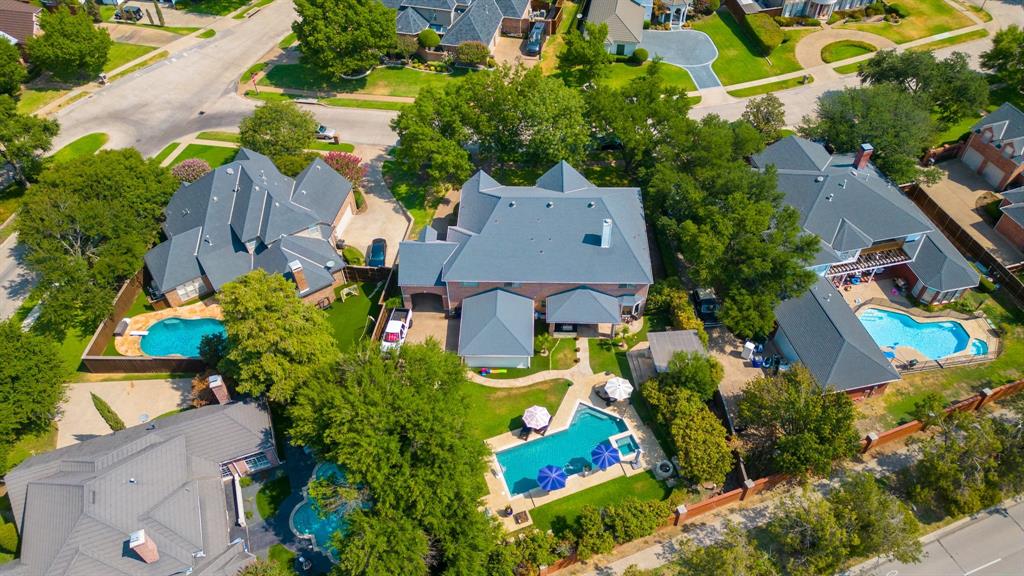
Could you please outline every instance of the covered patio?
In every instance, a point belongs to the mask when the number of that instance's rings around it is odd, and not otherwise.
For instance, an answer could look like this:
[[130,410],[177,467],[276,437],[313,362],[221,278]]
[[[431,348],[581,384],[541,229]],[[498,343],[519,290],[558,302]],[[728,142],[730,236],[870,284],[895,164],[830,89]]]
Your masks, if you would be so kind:
[[621,299],[587,288],[578,288],[550,296],[546,300],[546,320],[552,334],[563,336],[569,335],[592,336],[614,336],[617,326],[623,323]]

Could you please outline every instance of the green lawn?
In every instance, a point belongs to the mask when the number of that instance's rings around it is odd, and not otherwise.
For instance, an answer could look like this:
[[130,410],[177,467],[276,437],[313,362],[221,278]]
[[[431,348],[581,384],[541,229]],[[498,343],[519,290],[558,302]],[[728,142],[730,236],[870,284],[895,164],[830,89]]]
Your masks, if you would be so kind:
[[354,145],[349,143],[337,143],[318,140],[309,148],[311,150],[324,151],[354,152]]
[[425,226],[430,224],[435,210],[440,199],[428,206],[426,202],[427,192],[427,183],[421,180],[419,175],[407,172],[397,163],[389,160],[384,162],[382,166],[382,172],[388,180],[391,193],[413,217],[414,222],[410,233],[414,236]]
[[[736,90],[728,91],[729,95],[739,98],[744,98],[792,88],[804,85],[803,78],[791,78],[793,79],[783,80]],[[813,77],[809,77],[807,84],[813,82]]]
[[278,44],[279,48],[283,50],[288,48],[297,42],[297,35],[293,32],[291,32],[282,39]]
[[38,434],[23,437],[12,446],[7,456],[7,463],[8,469],[12,468],[33,455],[39,454],[51,451],[56,448],[57,436],[57,427],[53,423],[48,429]]
[[243,6],[247,4],[248,0],[193,0],[186,2],[179,2],[178,6],[186,12],[198,14],[207,14],[219,16],[223,16],[231,13]]
[[416,97],[422,88],[429,86],[443,86],[472,72],[459,68],[451,74],[442,74],[420,71],[407,68],[378,68],[364,79],[333,81],[322,76],[318,71],[310,69],[301,64],[287,64],[272,67],[258,84],[300,90],[368,94],[409,97]]
[[602,507],[617,503],[629,497],[645,500],[662,500],[668,497],[670,490],[661,482],[654,478],[651,472],[628,477],[620,477],[538,507],[530,511],[534,527],[542,531],[552,530],[557,534],[561,534],[574,525],[582,507],[587,505]]
[[108,54],[107,61],[103,68],[103,72],[109,72],[156,49],[156,47],[134,44],[114,42],[112,45]]
[[526,408],[535,405],[544,406],[553,416],[572,383],[564,379],[553,379],[529,386],[516,388],[492,388],[467,381],[461,387],[468,399],[469,409],[468,428],[473,437],[482,441],[500,434],[521,428],[523,424],[521,417]]
[[287,498],[291,491],[290,480],[286,474],[283,474],[279,477],[265,482],[258,491],[256,498],[256,504],[260,517],[266,520],[272,518],[277,511],[281,503]]
[[226,142],[231,143],[240,143],[240,136],[238,132],[215,131],[204,131],[198,134],[196,138],[205,140]]
[[946,47],[984,38],[988,36],[988,30],[981,29],[934,41],[912,47],[910,50],[919,51],[931,51]]
[[870,53],[876,51],[877,47],[866,42],[849,40],[844,40],[831,43],[822,48],[821,55],[824,62],[830,63]]
[[91,133],[80,138],[66,145],[51,156],[55,162],[63,162],[74,159],[79,157],[93,155],[109,140],[109,136],[104,133]]
[[[958,141],[967,134],[970,129],[980,118],[980,116],[969,116],[949,126],[937,136],[935,146]],[[1011,102],[1020,109],[1024,109],[1024,95],[1008,87],[1003,87],[990,93],[989,104],[986,111],[991,112],[1006,102]]]
[[973,22],[943,0],[900,0],[900,4],[907,8],[911,15],[896,25],[884,21],[869,23],[862,22],[841,24],[840,28],[859,30],[880,35],[897,43],[903,43],[973,25]]
[[216,34],[216,30],[212,29],[207,29],[202,32],[202,33],[198,35],[199,38],[208,39],[214,37]]
[[[546,356],[536,353],[531,358],[530,366],[526,368],[502,368],[503,372],[493,372],[486,377],[496,380],[518,378],[549,370],[564,370],[572,367],[576,356],[575,347],[575,340],[571,338],[558,338],[554,347]],[[541,328],[539,322],[537,330],[546,330],[546,324]]]
[[366,100],[349,98],[336,97],[320,99],[321,103],[331,106],[352,108],[373,109],[401,111],[410,106],[409,103],[389,101]]
[[278,543],[271,546],[268,550],[268,559],[277,563],[284,567],[289,574],[295,574],[294,570],[294,566],[296,554],[282,544]]
[[111,82],[151,65],[168,57],[169,53],[166,51],[161,51],[154,54],[148,58],[124,69],[108,78],[108,81]]
[[[348,296],[344,302],[338,299],[326,310],[328,321],[332,328],[333,335],[340,349],[344,351],[352,349],[366,334],[372,327],[374,322],[369,316],[376,318],[378,311],[376,302],[379,297],[378,283],[365,283],[359,285],[359,296]],[[335,293],[339,293],[343,287],[339,287]]]
[[20,185],[12,185],[0,191],[0,224],[4,223],[19,208],[25,192],[25,188]]
[[849,74],[858,72],[861,62],[844,65],[835,67],[834,70],[840,74]]
[[199,144],[189,144],[179,155],[174,158],[174,164],[190,158],[199,158],[208,162],[212,168],[216,168],[233,160],[239,148],[231,147],[214,146]]
[[17,111],[22,114],[35,112],[44,106],[70,92],[64,89],[31,89],[23,88],[17,106]]
[[579,7],[579,3],[569,0],[565,0],[561,6],[564,11],[564,15],[556,31],[555,35],[551,36],[546,40],[542,49],[540,67],[545,75],[553,74],[556,70],[557,60],[557,56],[564,44],[564,36],[570,26],[576,21],[576,17]]
[[772,53],[769,58],[759,56],[754,41],[726,9],[722,9],[717,12],[694,23],[692,29],[704,32],[710,36],[718,49],[719,55],[712,66],[722,83],[727,86],[796,71],[802,69],[795,57],[795,47],[800,39],[817,30],[793,30],[785,32],[787,40]]
[[266,68],[267,62],[260,62],[253,65],[246,70],[240,78],[240,83],[246,83],[250,82],[254,75]]
[[647,331],[650,321],[645,316],[643,329],[638,332],[628,335],[626,339],[628,348],[624,349],[611,345],[607,339],[592,338],[588,340],[591,370],[596,373],[607,372],[632,380],[632,375],[626,355],[627,350],[647,338]]
[[158,164],[163,162],[175,149],[179,145],[176,141],[169,144],[155,156],[153,158]]
[[[645,62],[641,67],[627,63],[617,62],[612,64],[609,76],[601,81],[605,85],[618,89],[623,87],[634,79],[645,75],[650,62]],[[664,83],[670,86],[678,87],[689,92],[698,90],[688,72],[676,66],[668,64],[663,64],[660,73]]]

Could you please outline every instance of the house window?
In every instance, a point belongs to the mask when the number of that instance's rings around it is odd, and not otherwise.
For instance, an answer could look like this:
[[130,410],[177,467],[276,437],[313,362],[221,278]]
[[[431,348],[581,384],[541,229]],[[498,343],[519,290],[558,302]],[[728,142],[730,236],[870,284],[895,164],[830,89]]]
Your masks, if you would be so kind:
[[632,289],[636,287],[636,285],[631,283],[623,283],[618,285],[618,288],[623,289]]
[[182,302],[189,300],[198,296],[200,292],[200,288],[204,286],[202,278],[198,278],[185,283],[177,287],[176,291],[178,296]]
[[477,282],[463,282],[461,283],[462,287],[478,287],[479,283]]
[[506,282],[505,284],[504,282],[504,287],[509,288],[520,288],[522,283],[518,282]]
[[269,459],[264,453],[260,453],[255,455],[245,458],[244,462],[249,470],[253,472],[267,468],[271,466]]

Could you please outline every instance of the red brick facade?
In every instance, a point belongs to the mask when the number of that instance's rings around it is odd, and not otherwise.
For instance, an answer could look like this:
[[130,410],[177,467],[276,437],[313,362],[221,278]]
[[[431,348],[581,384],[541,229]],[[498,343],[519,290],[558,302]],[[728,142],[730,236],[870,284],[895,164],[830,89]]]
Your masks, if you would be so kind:
[[458,282],[450,282],[447,287],[424,287],[406,286],[402,287],[404,306],[412,308],[412,296],[416,294],[433,294],[441,296],[445,311],[452,312],[460,307],[466,298],[495,289],[502,289],[529,298],[534,301],[536,311],[541,312],[545,311],[545,300],[550,296],[585,286],[592,289],[615,297],[635,295],[642,304],[638,312],[642,312],[648,295],[649,285],[609,284],[546,283],[524,283],[517,286],[510,283],[497,282],[491,283],[478,283],[473,286],[466,286]]
[[1021,151],[1012,151],[1012,144],[1007,144],[1000,149],[987,142],[993,137],[992,127],[987,127],[979,133],[972,133],[960,153],[961,160],[968,150],[974,150],[981,154],[983,159],[976,171],[980,176],[990,164],[997,166],[1004,173],[1004,177],[996,186],[996,190],[1004,190],[1016,179],[1024,180],[1022,176],[1024,172],[1024,164],[1018,166],[1006,154],[1016,154]]
[[900,277],[906,282],[914,297],[919,301],[928,304],[943,304],[955,301],[965,293],[967,289],[952,290],[944,292],[938,292],[924,285],[910,267],[905,263],[894,268],[894,275]]
[[1024,250],[1024,229],[1015,221],[1004,214],[1000,218],[994,228],[998,232],[1012,243],[1019,249]]

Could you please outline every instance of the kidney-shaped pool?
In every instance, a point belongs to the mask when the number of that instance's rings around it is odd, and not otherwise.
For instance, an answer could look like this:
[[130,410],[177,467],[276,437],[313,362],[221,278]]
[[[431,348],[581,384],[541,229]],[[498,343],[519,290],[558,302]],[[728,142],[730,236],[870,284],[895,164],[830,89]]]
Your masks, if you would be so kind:
[[208,318],[187,319],[181,318],[166,318],[150,326],[146,335],[142,336],[140,344],[143,353],[150,356],[170,356],[199,357],[199,345],[204,336],[214,334],[227,335],[222,322],[216,319]]

